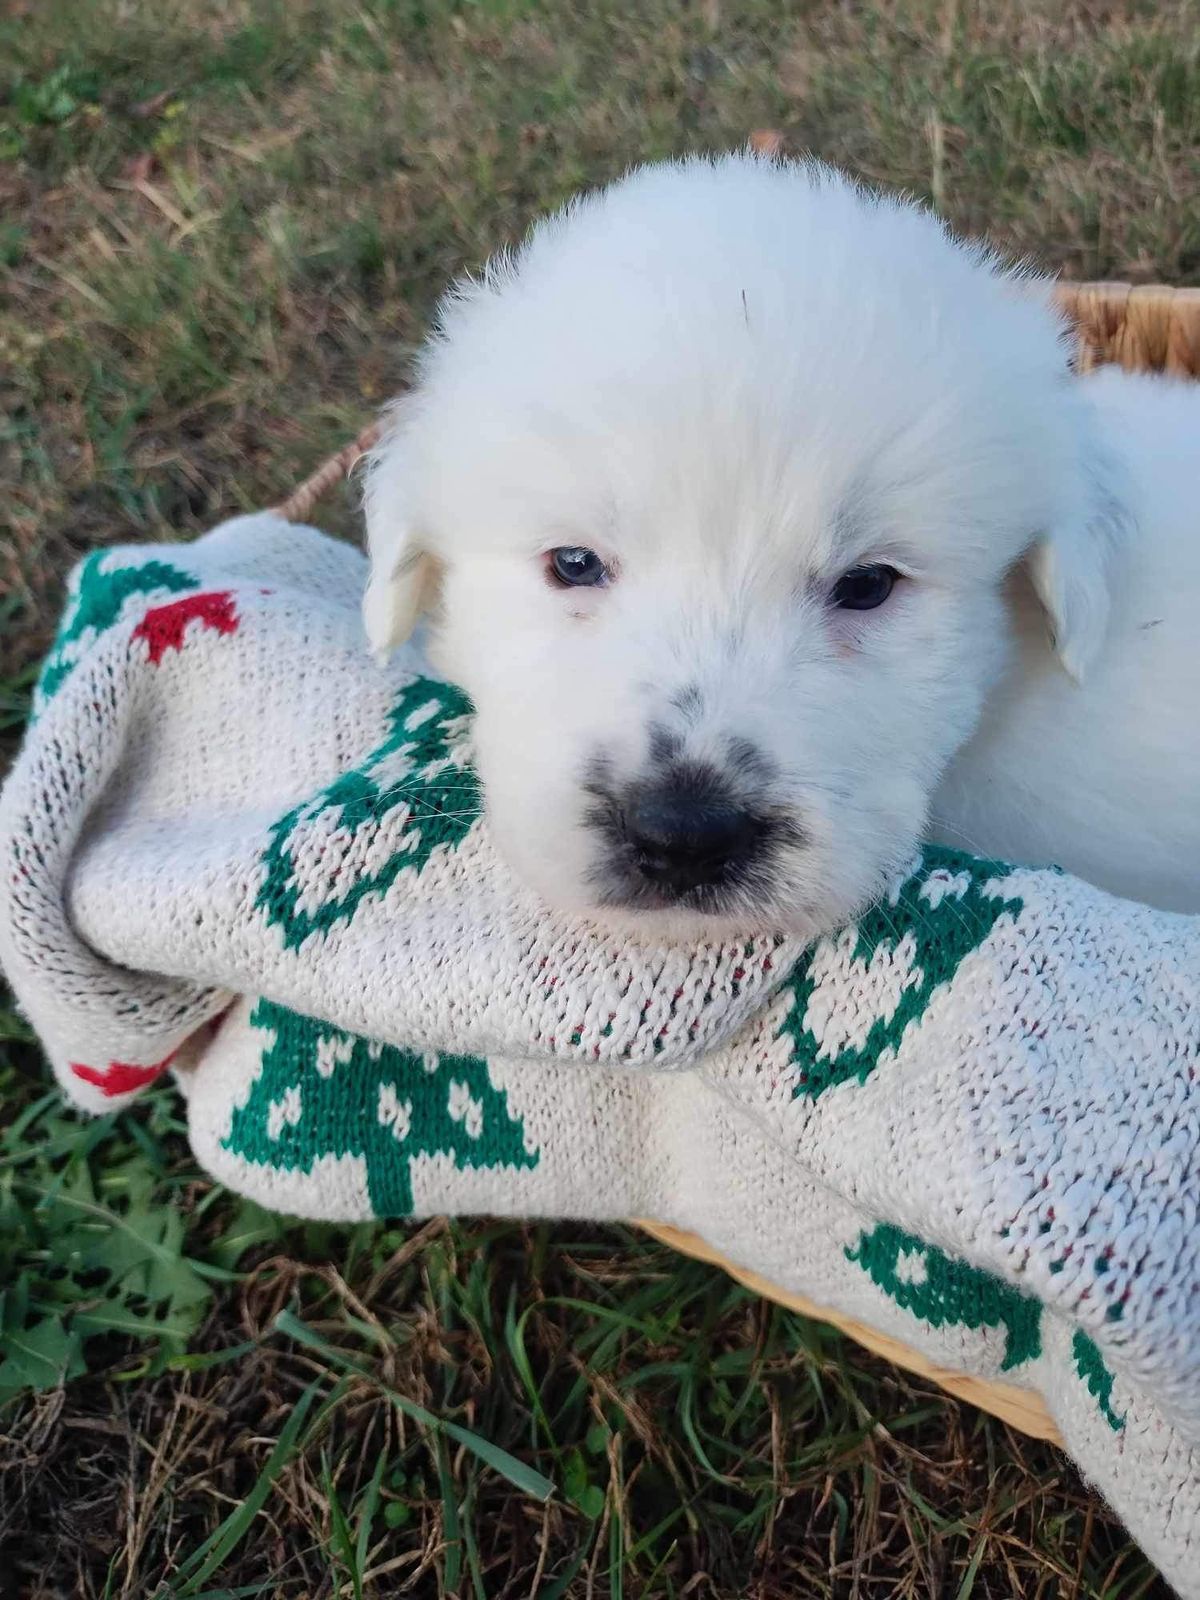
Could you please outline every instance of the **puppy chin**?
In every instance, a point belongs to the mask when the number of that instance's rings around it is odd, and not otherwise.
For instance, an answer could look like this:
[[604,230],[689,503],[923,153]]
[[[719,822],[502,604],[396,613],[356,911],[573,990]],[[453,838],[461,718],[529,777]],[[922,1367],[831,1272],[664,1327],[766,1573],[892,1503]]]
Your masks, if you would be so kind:
[[749,939],[782,938],[807,944],[854,919],[877,896],[878,888],[854,898],[811,904],[778,896],[758,904],[747,898],[731,898],[730,904],[699,908],[685,904],[649,904],[634,894],[627,901],[617,891],[598,891],[586,874],[579,878],[549,872],[540,860],[534,868],[517,853],[515,858],[501,848],[510,866],[550,911],[589,925],[601,934],[618,936],[649,947],[723,945]]
[[699,910],[683,905],[648,906],[622,903],[618,900],[577,899],[570,907],[570,913],[606,933],[617,934],[645,945],[662,946],[724,945],[750,939],[779,938],[807,945],[855,920],[877,896],[877,891],[849,900],[812,905],[801,902],[733,905],[728,909]]
[[[645,908],[604,904],[583,913],[594,926],[606,933],[618,934],[641,944],[658,947],[669,946],[723,945],[743,940],[775,936],[796,936],[771,912],[754,913],[747,911],[724,913],[694,911],[684,907]],[[797,933],[800,938],[816,937],[817,924],[806,922],[804,931]]]

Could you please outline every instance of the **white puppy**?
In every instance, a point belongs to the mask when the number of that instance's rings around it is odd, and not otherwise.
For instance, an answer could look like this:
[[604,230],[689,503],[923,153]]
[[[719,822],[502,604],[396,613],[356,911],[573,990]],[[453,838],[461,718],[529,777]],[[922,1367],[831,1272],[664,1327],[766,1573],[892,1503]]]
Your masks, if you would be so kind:
[[475,701],[477,757],[496,839],[518,873],[551,903],[670,938],[769,928],[808,935],[845,921],[874,897],[923,836],[1024,863],[1056,862],[1118,892],[1200,910],[1200,723],[1195,706],[1200,645],[1200,402],[1185,386],[1123,377],[1071,378],[1068,345],[1043,283],[1006,269],[911,204],[867,195],[831,171],[740,156],[646,168],[537,227],[522,250],[448,296],[413,393],[398,406],[368,478],[368,631],[377,649],[397,644],[428,605],[436,666]]

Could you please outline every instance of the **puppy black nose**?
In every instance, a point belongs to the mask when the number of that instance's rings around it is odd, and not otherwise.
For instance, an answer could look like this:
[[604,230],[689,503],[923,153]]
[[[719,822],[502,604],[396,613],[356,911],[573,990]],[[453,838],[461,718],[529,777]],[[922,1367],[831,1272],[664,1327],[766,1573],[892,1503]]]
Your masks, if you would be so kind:
[[624,812],[624,826],[639,872],[646,878],[665,887],[680,890],[718,883],[751,854],[761,828],[753,816],[734,802],[715,795],[699,793],[682,786],[664,786],[643,792]]

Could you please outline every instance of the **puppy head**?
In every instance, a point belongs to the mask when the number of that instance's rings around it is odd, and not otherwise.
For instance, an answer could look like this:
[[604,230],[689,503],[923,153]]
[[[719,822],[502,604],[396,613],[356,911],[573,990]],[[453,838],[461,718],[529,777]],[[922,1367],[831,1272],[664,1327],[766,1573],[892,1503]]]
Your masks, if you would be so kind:
[[810,935],[852,916],[910,855],[943,766],[967,737],[1008,656],[1002,584],[1013,565],[1028,556],[1066,662],[1078,673],[1104,633],[1103,555],[1092,534],[1084,421],[1068,375],[1060,328],[1039,287],[1014,279],[914,207],[865,195],[829,171],[740,157],[644,169],[537,228],[521,252],[449,296],[415,388],[376,454],[366,493],[372,573],[365,616],[377,649],[400,642],[420,609],[433,603],[435,663],[476,702],[476,755],[496,838],[518,872],[550,902],[670,938],[769,928]]

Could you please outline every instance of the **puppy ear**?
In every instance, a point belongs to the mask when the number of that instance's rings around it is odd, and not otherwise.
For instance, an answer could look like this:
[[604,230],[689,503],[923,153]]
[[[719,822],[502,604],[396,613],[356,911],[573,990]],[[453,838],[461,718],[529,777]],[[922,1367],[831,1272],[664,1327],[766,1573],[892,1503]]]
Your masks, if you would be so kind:
[[1078,429],[1075,479],[1057,519],[1027,553],[1026,566],[1035,592],[1048,616],[1053,646],[1067,674],[1081,684],[1101,653],[1109,628],[1120,557],[1133,531],[1123,462],[1103,443],[1092,399],[1093,378],[1071,378],[1066,399],[1073,406]]
[[379,660],[409,638],[419,616],[430,605],[437,586],[437,563],[428,552],[413,521],[406,481],[406,447],[403,410],[397,407],[379,444],[371,453],[364,496],[370,573],[363,601],[363,616],[368,642]]
[[1049,618],[1053,646],[1068,674],[1080,684],[1097,659],[1105,639],[1111,612],[1111,569],[1117,530],[1113,520],[1103,515],[1072,522],[1036,542],[1025,559],[1033,587]]
[[419,549],[405,547],[405,536],[402,530],[396,530],[395,546],[382,555],[377,552],[375,538],[371,539],[371,570],[363,601],[363,618],[368,641],[376,658],[382,660],[409,638],[420,615],[429,608],[437,587],[437,564],[431,556]]

